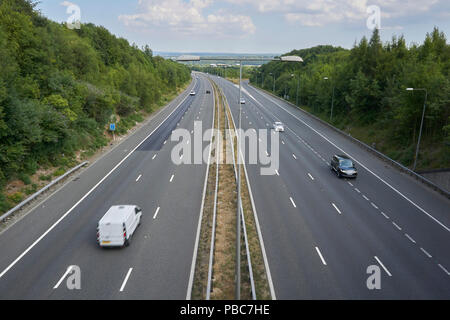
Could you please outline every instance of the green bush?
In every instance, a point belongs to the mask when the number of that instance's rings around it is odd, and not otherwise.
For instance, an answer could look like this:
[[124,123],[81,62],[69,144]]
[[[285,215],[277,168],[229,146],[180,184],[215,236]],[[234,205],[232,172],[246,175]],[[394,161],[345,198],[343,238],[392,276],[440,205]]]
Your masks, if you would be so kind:
[[38,186],[36,184],[32,184],[31,186],[32,187],[24,188],[23,192],[27,195],[31,195],[37,192],[38,188]]
[[42,175],[38,178],[42,181],[50,181],[52,178],[52,176],[50,175]]
[[17,192],[13,194],[8,196],[8,198],[11,202],[16,203],[17,203],[21,202],[24,198],[24,197],[23,193],[19,192]]
[[55,177],[57,177],[61,176],[66,173],[66,170],[62,168],[60,168],[54,172],[53,175]]
[[12,208],[13,206],[13,205],[10,201],[10,200],[6,198],[4,194],[0,193],[0,212],[5,212]]
[[29,185],[31,184],[31,180],[29,176],[23,173],[21,174],[19,174],[19,178],[25,185]]

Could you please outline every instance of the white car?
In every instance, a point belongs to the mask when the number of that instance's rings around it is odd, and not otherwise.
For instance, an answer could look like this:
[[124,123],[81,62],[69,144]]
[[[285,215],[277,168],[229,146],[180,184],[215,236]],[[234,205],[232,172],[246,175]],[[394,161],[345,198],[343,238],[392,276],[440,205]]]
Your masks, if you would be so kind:
[[196,94],[196,92],[195,91],[191,91],[190,94],[190,96],[195,96]]
[[241,104],[246,104],[245,98],[244,100],[243,97],[240,101]]
[[128,246],[131,238],[141,222],[142,213],[142,209],[135,205],[122,205],[111,207],[98,223],[97,232],[97,241],[100,247],[121,247]]
[[280,122],[275,122],[273,126],[273,128],[275,131],[276,132],[283,132],[285,131],[284,124]]

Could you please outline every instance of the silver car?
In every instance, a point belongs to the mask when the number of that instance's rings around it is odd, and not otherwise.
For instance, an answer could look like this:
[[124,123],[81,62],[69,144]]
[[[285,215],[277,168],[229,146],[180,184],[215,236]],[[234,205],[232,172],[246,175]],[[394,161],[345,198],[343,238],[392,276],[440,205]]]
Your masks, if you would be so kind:
[[276,132],[284,132],[285,130],[284,124],[280,122],[275,122],[273,126],[273,128],[275,131]]

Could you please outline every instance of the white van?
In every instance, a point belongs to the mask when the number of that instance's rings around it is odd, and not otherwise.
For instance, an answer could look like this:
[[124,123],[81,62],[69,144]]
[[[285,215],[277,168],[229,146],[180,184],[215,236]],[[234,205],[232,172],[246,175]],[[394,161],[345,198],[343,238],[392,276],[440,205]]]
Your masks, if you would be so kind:
[[121,205],[111,207],[98,223],[97,232],[97,238],[98,244],[102,247],[128,246],[131,238],[137,228],[140,224],[142,215],[142,209],[135,205]]

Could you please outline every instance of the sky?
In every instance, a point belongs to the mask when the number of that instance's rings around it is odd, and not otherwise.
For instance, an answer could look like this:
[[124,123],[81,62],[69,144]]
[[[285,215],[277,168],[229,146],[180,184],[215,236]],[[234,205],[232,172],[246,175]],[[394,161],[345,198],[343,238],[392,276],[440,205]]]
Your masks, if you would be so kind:
[[70,2],[61,0],[41,0],[38,8],[43,15],[55,21],[65,22],[78,16],[81,22],[102,25],[114,34],[140,46],[148,45],[156,52],[286,53],[294,49],[308,48],[318,45],[331,45],[350,48],[364,36],[370,37],[374,27],[380,28],[382,40],[389,41],[393,35],[404,35],[407,43],[422,43],[426,35],[435,25],[449,37],[450,31],[450,0],[444,0],[338,0],[169,0],[74,0]]

